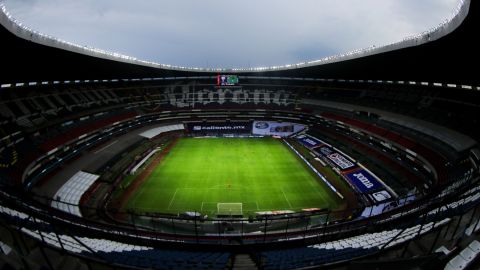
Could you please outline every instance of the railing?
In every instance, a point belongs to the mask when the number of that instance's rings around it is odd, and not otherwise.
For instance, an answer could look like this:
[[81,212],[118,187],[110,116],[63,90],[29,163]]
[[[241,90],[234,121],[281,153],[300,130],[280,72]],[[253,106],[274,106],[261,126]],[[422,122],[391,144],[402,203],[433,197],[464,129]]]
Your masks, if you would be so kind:
[[[344,234],[334,239],[332,231],[323,229],[310,240],[308,238],[304,245],[308,245],[309,250],[318,250],[313,256],[318,256],[324,252],[328,252],[327,248],[340,247],[336,244],[341,242],[343,247],[347,247],[346,251],[339,250],[345,256],[329,258],[328,263],[333,263],[347,259],[379,253],[388,248],[394,248],[400,246],[404,253],[410,242],[423,235],[431,232],[436,235],[434,240],[428,242],[427,251],[429,255],[437,245],[440,234],[444,231],[446,236],[449,231],[452,238],[461,237],[468,227],[478,225],[479,219],[475,217],[480,205],[478,200],[473,204],[462,206],[458,211],[449,213],[447,217],[437,213],[431,218],[426,215],[421,216],[417,219],[411,219],[386,226],[372,222],[363,225],[363,229],[357,230],[352,234]],[[142,234],[141,230],[126,232],[119,232],[113,225],[109,231],[115,235],[108,237],[99,233],[108,231],[108,227],[85,234],[80,230],[76,230],[72,227],[64,227],[55,222],[49,223],[42,217],[28,213],[25,208],[18,211],[7,207],[0,206],[0,226],[11,233],[13,228],[23,233],[25,238],[32,238],[42,243],[41,249],[47,246],[79,257],[105,263],[113,263],[105,255],[113,250],[120,250],[123,256],[131,256],[127,251],[132,250],[139,251],[152,249],[153,242],[160,239],[156,236]],[[1,192],[0,197],[2,204],[6,202],[11,206],[13,197]],[[293,236],[278,240],[280,241],[297,239],[302,236]],[[260,235],[259,239],[270,240],[269,236]],[[168,248],[174,248],[174,239],[168,244]],[[17,234],[12,234],[16,242],[21,237]],[[202,243],[201,237],[196,236],[196,243]],[[228,249],[222,246],[221,251],[228,254]],[[41,213],[41,209],[32,207],[31,209]],[[299,258],[291,258],[302,260],[307,259],[303,255]],[[95,229],[92,227],[83,227],[87,229]],[[338,229],[336,233],[340,233],[343,231]],[[357,243],[352,246],[352,240]],[[133,256],[139,256],[134,251]]]
[[[443,218],[463,212],[463,206],[471,207],[480,203],[479,189],[474,189],[469,193],[464,190],[471,187],[471,182],[478,180],[477,178],[461,179],[464,184],[461,188],[443,188],[450,191],[447,196],[443,193],[436,196],[432,194],[413,201],[403,197],[394,202],[382,205],[382,210],[368,213],[364,208],[351,209],[340,211],[328,211],[309,213],[302,212],[293,214],[262,216],[252,216],[239,218],[229,217],[221,218],[217,217],[166,215],[158,213],[139,213],[118,211],[114,209],[107,210],[79,205],[75,205],[49,198],[30,194],[26,196],[21,194],[17,195],[7,187],[1,188],[0,199],[15,209],[34,216],[51,224],[76,228],[80,231],[86,230],[113,235],[129,235],[141,240],[152,240],[191,243],[220,244],[231,244],[232,239],[237,239],[243,244],[261,244],[288,241],[314,241],[320,239],[334,239],[343,235],[349,235],[369,230],[374,226],[378,228],[397,226],[421,216],[427,221]],[[93,220],[78,217],[73,214],[48,207],[53,201],[58,205],[64,205],[63,209],[74,209],[70,206],[80,207],[85,216],[96,216]],[[103,216],[106,221],[99,220],[98,216]],[[394,205],[398,207],[388,207]]]
[[[214,219],[203,221],[198,218],[183,219],[170,217],[167,221],[173,223],[173,232],[167,233],[158,227],[149,226],[148,221],[152,222],[152,217],[141,224],[131,224],[127,226],[122,224],[94,222],[48,207],[50,199],[30,194],[19,194],[17,190],[4,186],[0,186],[0,227],[9,232],[15,242],[25,244],[24,239],[30,238],[40,242],[39,248],[49,247],[80,258],[104,264],[117,264],[137,266],[140,251],[155,251],[157,255],[179,247],[188,247],[203,251],[207,244],[209,253],[214,252],[225,259],[219,269],[224,269],[231,250],[239,250],[239,245],[246,245],[246,250],[255,250],[260,244],[267,248],[276,247],[275,243],[282,242],[282,246],[287,247],[288,243],[299,242],[310,251],[317,250],[312,256],[316,258],[329,252],[328,247],[338,247],[339,242],[347,249],[338,251],[341,256],[329,257],[324,263],[334,264],[359,257],[376,255],[386,249],[402,247],[402,257],[410,243],[425,234],[432,233],[435,239],[428,243],[426,254],[431,254],[439,241],[441,233],[445,232],[444,237],[450,232],[450,241],[465,234],[471,226],[476,227],[480,221],[475,215],[480,207],[480,189],[477,178],[459,179],[460,186],[455,183],[443,188],[443,192],[433,195],[386,213],[361,219],[351,219],[337,212],[320,213],[311,215],[272,217],[254,220],[224,219]],[[210,222],[220,230],[218,234],[207,234],[202,229],[203,222]],[[261,230],[256,233],[246,232],[243,227],[251,223]],[[298,258],[289,258],[307,266],[312,264],[305,261],[314,258],[302,256]],[[220,232],[223,227],[233,224],[241,229],[237,231]],[[166,242],[168,248],[156,250],[155,246],[161,242]],[[282,222],[282,229],[272,227],[273,222]],[[125,260],[115,261],[119,254]],[[160,263],[169,258],[161,258],[155,262]],[[185,251],[186,255],[196,254],[190,251]],[[316,265],[324,264],[315,259]],[[297,219],[302,219],[303,223],[298,223]],[[185,234],[184,230],[189,230],[190,234]],[[51,263],[45,255],[46,263]],[[395,215],[395,219],[386,219]],[[183,224],[190,224],[186,228]]]

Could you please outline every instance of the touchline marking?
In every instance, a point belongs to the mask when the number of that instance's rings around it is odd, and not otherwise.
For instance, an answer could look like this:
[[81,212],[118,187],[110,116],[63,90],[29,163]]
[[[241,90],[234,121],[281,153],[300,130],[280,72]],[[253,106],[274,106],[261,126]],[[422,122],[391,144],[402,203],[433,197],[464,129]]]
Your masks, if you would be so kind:
[[290,208],[293,208],[291,204],[287,198],[284,192],[283,188],[281,188],[281,190],[285,199],[289,205]]
[[139,192],[137,193],[136,194],[133,200],[133,204],[134,208],[138,208],[136,206],[136,203],[138,199],[143,193],[145,189],[142,187],[141,187]]
[[94,154],[96,154],[104,150],[109,147],[118,142],[118,140],[115,140],[115,141],[104,147],[94,152]]
[[170,210],[171,204],[172,204],[175,197],[178,191],[178,188],[177,188],[173,196],[172,197],[172,198],[167,209],[168,210]]

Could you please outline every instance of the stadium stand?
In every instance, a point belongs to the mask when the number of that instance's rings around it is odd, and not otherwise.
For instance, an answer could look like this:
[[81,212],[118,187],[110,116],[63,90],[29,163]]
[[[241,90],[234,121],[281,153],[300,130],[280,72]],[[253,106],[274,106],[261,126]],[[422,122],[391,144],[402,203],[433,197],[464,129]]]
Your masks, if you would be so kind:
[[184,125],[182,124],[178,124],[176,125],[164,126],[152,129],[151,129],[140,134],[140,136],[146,137],[146,138],[150,139],[159,135],[163,133],[171,131],[182,130],[184,129]]
[[78,216],[82,216],[80,210],[78,206],[80,202],[82,196],[99,177],[98,175],[90,174],[85,172],[79,171],[62,186],[57,192],[54,197],[56,199],[52,203],[52,207],[59,209],[66,212],[71,213]]
[[98,121],[93,122],[86,125],[76,127],[72,129],[69,129],[67,133],[63,133],[62,131],[58,131],[59,135],[53,138],[47,140],[40,145],[40,148],[45,151],[51,150],[70,141],[79,137],[80,136],[90,133],[99,129],[121,121],[135,117],[137,115],[132,112],[130,113],[126,113],[109,118]]
[[308,247],[293,249],[289,249],[285,251],[270,251],[260,254],[267,259],[263,260],[265,269],[293,269],[317,265],[321,265],[331,263],[335,261],[349,260],[376,252],[383,248],[386,248],[401,244],[419,235],[424,234],[432,230],[449,222],[449,219],[444,219],[437,223],[431,222],[426,224],[414,226],[402,229],[398,229],[370,234],[366,234],[340,240],[336,241],[313,245]]
[[472,265],[474,260],[476,260],[480,253],[480,243],[476,240],[474,240],[457,255],[450,260],[447,264],[445,268],[446,270],[461,269],[466,269],[471,265]]
[[[278,269],[308,267],[314,265],[340,263],[367,256],[395,248],[439,228],[450,220],[449,216],[461,213],[470,207],[475,207],[478,202],[478,193],[476,189],[462,194],[458,200],[441,207],[429,210],[429,219],[444,217],[442,221],[430,221],[426,219],[424,224],[415,225],[408,227],[398,227],[393,229],[358,235],[318,244],[309,245],[308,247],[283,250],[262,252],[260,256],[260,266],[266,269]],[[161,266],[173,268],[206,268],[224,269],[231,259],[231,253],[216,253],[209,255],[204,255],[200,252],[174,251],[154,248],[140,244],[126,244],[122,242],[113,243],[111,240],[58,233],[47,227],[41,230],[34,227],[23,226],[21,230],[27,235],[42,242],[55,249],[63,249],[71,253],[86,257],[103,260],[112,264],[128,266],[157,268]],[[333,129],[321,129],[309,128],[313,135],[331,133],[336,140],[342,140],[348,145],[354,145],[371,156],[375,156],[385,164],[389,164],[404,174],[409,174],[408,179],[419,179],[397,162],[388,157],[384,152],[376,150],[356,141],[348,136],[342,135]],[[414,208],[407,211],[403,210],[398,214],[393,214],[388,218],[383,218],[381,223],[386,223],[414,214],[422,208]],[[164,113],[161,117],[168,121],[169,117],[174,117],[175,121],[191,117],[199,112],[186,113],[180,111]],[[127,126],[136,121],[148,121],[148,116],[138,118],[130,117],[114,122],[127,123],[113,129],[120,130],[123,126]],[[60,197],[73,205],[78,204],[80,191],[76,188],[70,188],[74,195],[69,200],[66,195]],[[30,216],[2,208],[3,213],[8,212],[17,217],[17,221],[12,223],[23,223]],[[408,143],[398,136],[387,136],[383,134],[387,139],[398,142],[404,146]],[[181,129],[182,125],[169,125],[171,128],[159,127],[158,132]],[[98,129],[106,126],[114,121],[104,121],[108,124],[100,124],[88,132],[94,132]],[[363,127],[368,132],[379,132],[365,123]],[[16,147],[21,154],[29,151],[18,144]],[[185,258],[180,261],[170,261],[173,255]],[[67,212],[79,215],[79,207],[75,206],[76,211],[71,209]],[[457,190],[453,187],[446,195]],[[42,223],[41,219],[35,218],[37,223]],[[216,112],[211,114],[222,119]],[[271,114],[278,117],[284,113]],[[418,149],[414,146],[408,145],[408,147]],[[245,116],[252,117],[248,112]],[[291,113],[286,117],[293,117]],[[290,240],[296,237],[289,236]],[[76,126],[71,129],[76,131]]]
[[406,138],[394,132],[353,119],[351,119],[330,113],[323,113],[322,116],[331,119],[359,128],[372,134],[386,139],[390,142],[395,143],[401,146],[410,154],[417,156],[417,154],[423,157],[432,164],[436,171],[438,181],[441,184],[445,182],[447,177],[445,170],[445,160],[436,153],[422,145],[420,145],[408,138]]
[[198,252],[180,251],[156,249],[151,247],[123,243],[115,241],[95,238],[77,236],[73,234],[58,234],[49,224],[38,219],[32,222],[28,216],[21,212],[1,206],[0,209],[0,214],[7,215],[7,218],[14,219],[17,224],[21,224],[21,231],[34,238],[50,246],[83,256],[96,258],[99,257],[107,261],[112,264],[158,269],[187,269],[191,268],[198,269],[224,269],[229,261],[231,254],[227,252]]

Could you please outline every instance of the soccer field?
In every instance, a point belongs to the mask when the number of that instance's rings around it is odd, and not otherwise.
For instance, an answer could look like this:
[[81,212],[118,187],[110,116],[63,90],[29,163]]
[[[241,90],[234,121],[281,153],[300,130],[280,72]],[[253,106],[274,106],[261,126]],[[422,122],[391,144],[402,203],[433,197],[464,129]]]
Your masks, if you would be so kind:
[[127,206],[138,211],[170,213],[180,213],[188,211],[195,211],[210,215],[231,211],[245,215],[260,211],[281,210],[300,210],[306,208],[334,209],[341,203],[339,198],[331,191],[325,185],[291,149],[280,140],[271,138],[181,138],[129,200]]

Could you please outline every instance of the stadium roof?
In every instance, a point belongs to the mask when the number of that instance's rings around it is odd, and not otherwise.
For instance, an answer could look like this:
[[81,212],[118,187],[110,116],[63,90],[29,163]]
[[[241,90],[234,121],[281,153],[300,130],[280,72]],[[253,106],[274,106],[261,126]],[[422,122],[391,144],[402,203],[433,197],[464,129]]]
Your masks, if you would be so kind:
[[31,29],[73,43],[124,54],[139,59],[165,64],[189,67],[210,68],[241,68],[284,65],[314,60],[353,50],[397,42],[437,26],[455,13],[461,0],[345,0],[339,1],[305,0],[244,0],[240,3],[217,0],[164,0],[160,1],[142,0],[104,0],[100,1],[84,0],[44,0],[40,1],[24,0],[1,0],[12,17]]
[[479,79],[474,67],[480,58],[475,37],[480,15],[480,4],[469,0],[465,0],[457,16],[443,26],[399,43],[379,48],[371,48],[317,61],[288,66],[261,68],[250,70],[204,70],[160,65],[106,52],[97,51],[64,42],[59,42],[47,36],[41,35],[24,28],[17,22],[11,21],[4,8],[0,15],[1,25],[0,34],[4,51],[2,62],[3,68],[0,77],[0,84],[23,82],[61,81],[72,80],[100,80],[214,75],[221,73],[232,73],[243,75],[282,77],[294,77],[357,80],[416,81],[435,83],[435,82],[479,86]]

